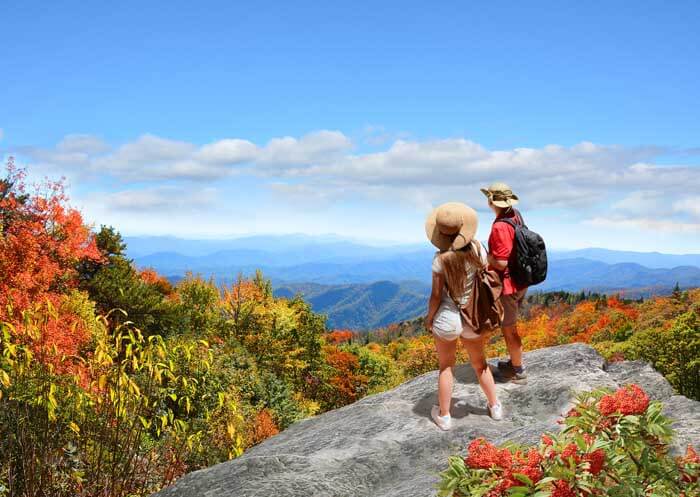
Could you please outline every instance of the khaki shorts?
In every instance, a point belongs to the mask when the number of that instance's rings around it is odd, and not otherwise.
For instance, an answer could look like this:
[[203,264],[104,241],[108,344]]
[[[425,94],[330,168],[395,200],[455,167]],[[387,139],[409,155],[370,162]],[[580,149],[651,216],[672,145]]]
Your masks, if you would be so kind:
[[517,322],[518,314],[528,289],[523,289],[513,294],[507,295],[501,295],[500,299],[504,308],[504,317],[502,327],[507,327],[514,326]]

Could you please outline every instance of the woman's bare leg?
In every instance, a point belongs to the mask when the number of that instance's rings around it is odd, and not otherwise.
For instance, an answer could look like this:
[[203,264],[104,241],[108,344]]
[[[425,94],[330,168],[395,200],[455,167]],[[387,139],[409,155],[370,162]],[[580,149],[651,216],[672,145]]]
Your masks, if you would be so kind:
[[467,349],[470,359],[471,364],[475,372],[480,385],[483,391],[486,396],[490,406],[492,406],[498,403],[495,382],[486,360],[485,351],[485,342],[487,338],[484,337],[477,340],[470,340],[462,339],[462,343]]
[[438,392],[438,399],[440,410],[440,415],[443,416],[449,414],[452,395],[453,383],[453,369],[456,359],[456,348],[457,340],[447,341],[436,336],[434,337],[438,357],[439,367]]

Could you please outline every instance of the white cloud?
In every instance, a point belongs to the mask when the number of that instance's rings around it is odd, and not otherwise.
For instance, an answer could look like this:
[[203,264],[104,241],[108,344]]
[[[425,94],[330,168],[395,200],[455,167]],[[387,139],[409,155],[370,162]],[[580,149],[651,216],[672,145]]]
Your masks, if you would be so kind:
[[673,210],[663,191],[645,190],[634,191],[620,199],[612,204],[612,209],[629,215],[646,216],[653,215],[657,216],[673,214]]
[[315,164],[321,164],[337,158],[352,146],[352,142],[342,133],[335,131],[317,131],[297,139],[292,137],[274,138],[265,147],[259,147],[247,140],[235,139],[225,139],[198,147],[191,143],[167,139],[148,134],[143,135],[134,141],[123,145],[112,151],[98,138],[88,135],[68,135],[52,149],[25,147],[16,150],[27,157],[32,164],[45,169],[58,166],[91,174],[110,175],[125,181],[135,182],[156,179],[214,180],[230,175],[234,170],[232,166],[256,163],[259,173],[295,175],[295,168],[307,168]]
[[657,232],[697,235],[700,231],[700,222],[689,222],[677,221],[672,219],[639,217],[628,218],[626,217],[614,216],[609,218],[601,217],[592,218],[584,221],[584,224],[597,227],[617,230],[621,229],[626,230],[642,230],[649,233],[655,237]]
[[680,214],[687,214],[696,219],[700,221],[700,196],[697,195],[693,196],[689,196],[673,203],[673,207],[674,211]]
[[341,153],[352,147],[352,141],[343,134],[337,131],[328,131],[324,130],[307,134],[299,139],[291,137],[275,138],[269,141],[256,158],[256,162],[263,167],[272,167],[277,170],[283,171],[286,166],[296,166],[309,167],[317,163],[326,164],[340,157]]
[[168,212],[174,209],[183,209],[189,211],[195,211],[213,204],[218,200],[218,191],[213,188],[185,188],[165,186],[161,187],[124,190],[109,193],[91,194],[85,198],[84,203],[94,209],[96,207],[103,211],[114,211],[148,215],[154,212]]
[[250,141],[237,139],[225,139],[202,146],[195,154],[194,158],[203,162],[213,164],[237,164],[252,161],[258,154],[258,147]]
[[[184,142],[165,139],[147,134],[141,136],[135,142],[124,144],[112,153],[96,157],[89,163],[89,169],[94,172],[110,174],[123,177],[127,179],[135,179],[157,177],[168,177],[168,171],[170,167],[188,158],[195,149],[194,145]],[[182,172],[187,176],[187,167],[181,167]]]
[[[381,151],[357,152],[351,139],[339,131],[321,130],[303,136],[273,138],[262,146],[241,138],[228,138],[201,145],[146,134],[112,149],[99,138],[89,135],[68,135],[52,149],[25,148],[18,151],[31,163],[54,171],[70,171],[74,182],[81,177],[110,177],[126,184],[198,184],[223,182],[233,174],[252,177],[280,199],[299,205],[328,205],[342,201],[367,201],[379,204],[399,204],[421,212],[442,201],[460,199],[478,207],[484,206],[484,199],[478,189],[497,180],[508,182],[520,196],[525,209],[558,209],[571,213],[593,225],[613,225],[641,229],[652,227],[662,231],[692,233],[700,216],[700,202],[688,186],[700,184],[700,168],[696,165],[658,165],[653,161],[666,151],[657,147],[621,147],[583,142],[573,146],[549,145],[543,147],[490,150],[478,143],[462,138],[421,141],[398,139]],[[130,205],[145,209],[162,209],[173,203],[168,191],[128,190],[106,200],[114,209],[127,209]],[[366,134],[383,133],[384,129],[368,128]]]
[[72,135],[67,135],[57,144],[56,149],[57,151],[70,154],[71,153],[98,154],[105,152],[110,149],[109,145],[99,138],[91,135],[83,134],[70,134]]

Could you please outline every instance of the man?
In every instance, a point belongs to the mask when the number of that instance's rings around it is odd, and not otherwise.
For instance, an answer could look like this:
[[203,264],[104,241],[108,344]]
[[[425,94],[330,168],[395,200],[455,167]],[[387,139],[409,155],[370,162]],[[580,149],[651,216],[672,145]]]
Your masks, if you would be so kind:
[[488,197],[488,204],[497,216],[493,223],[488,243],[489,248],[488,261],[489,265],[498,272],[502,279],[503,289],[501,300],[505,311],[502,326],[503,335],[510,357],[508,361],[499,361],[498,366],[500,373],[518,383],[525,383],[527,376],[522,361],[523,348],[521,340],[517,330],[517,321],[518,313],[527,292],[527,287],[520,287],[511,279],[508,264],[513,250],[515,234],[514,228],[510,224],[499,220],[510,217],[516,224],[524,224],[521,215],[513,206],[518,203],[518,198],[506,183],[495,183],[486,189],[480,189]]

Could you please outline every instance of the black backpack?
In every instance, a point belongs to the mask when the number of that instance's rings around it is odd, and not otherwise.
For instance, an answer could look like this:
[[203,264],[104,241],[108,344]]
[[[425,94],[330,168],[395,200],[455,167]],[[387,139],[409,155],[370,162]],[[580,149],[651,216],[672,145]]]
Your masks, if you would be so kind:
[[529,229],[525,224],[520,213],[516,210],[516,219],[520,219],[520,223],[514,221],[513,218],[501,218],[496,221],[504,222],[512,226],[515,231],[513,250],[508,263],[508,267],[510,276],[519,287],[525,287],[535,285],[540,283],[546,279],[548,265],[545,244],[543,239],[540,235]]

